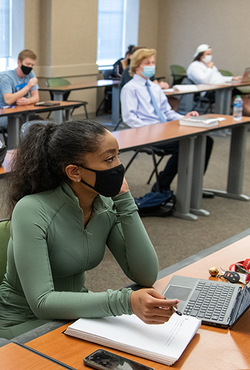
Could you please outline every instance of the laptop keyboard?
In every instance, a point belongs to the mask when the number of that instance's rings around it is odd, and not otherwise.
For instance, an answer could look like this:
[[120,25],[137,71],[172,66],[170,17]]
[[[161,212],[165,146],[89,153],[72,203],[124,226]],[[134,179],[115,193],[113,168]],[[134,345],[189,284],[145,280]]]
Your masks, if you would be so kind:
[[187,315],[196,317],[202,319],[208,319],[218,321],[223,321],[225,315],[232,295],[235,288],[229,284],[227,286],[223,286],[209,282],[199,282],[183,313]]

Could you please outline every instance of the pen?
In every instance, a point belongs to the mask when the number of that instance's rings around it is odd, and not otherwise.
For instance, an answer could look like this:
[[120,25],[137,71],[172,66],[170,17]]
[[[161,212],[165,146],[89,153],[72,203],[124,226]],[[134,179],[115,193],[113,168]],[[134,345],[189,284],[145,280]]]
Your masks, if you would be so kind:
[[180,311],[179,312],[177,308],[173,306],[172,308],[174,309],[175,313],[179,315],[180,316],[182,316],[182,313]]

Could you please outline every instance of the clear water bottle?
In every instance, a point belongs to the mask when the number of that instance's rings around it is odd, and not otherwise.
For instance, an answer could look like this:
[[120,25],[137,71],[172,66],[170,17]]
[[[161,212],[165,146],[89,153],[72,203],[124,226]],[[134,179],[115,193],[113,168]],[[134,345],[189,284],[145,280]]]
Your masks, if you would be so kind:
[[233,115],[233,119],[236,120],[241,120],[242,118],[243,105],[243,101],[240,95],[237,95],[235,99],[234,98]]

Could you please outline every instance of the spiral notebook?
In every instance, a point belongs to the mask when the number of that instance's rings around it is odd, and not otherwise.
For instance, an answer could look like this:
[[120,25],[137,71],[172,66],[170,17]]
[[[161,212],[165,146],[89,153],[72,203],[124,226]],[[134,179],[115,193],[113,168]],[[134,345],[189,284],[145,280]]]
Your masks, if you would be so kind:
[[167,323],[159,325],[150,325],[146,324],[134,315],[125,315],[117,317],[108,317],[92,319],[79,319],[68,327],[65,331],[65,334],[119,350],[154,361],[167,365],[171,365],[177,361],[201,325],[201,321],[193,317],[189,317],[184,315],[180,316],[174,313]]

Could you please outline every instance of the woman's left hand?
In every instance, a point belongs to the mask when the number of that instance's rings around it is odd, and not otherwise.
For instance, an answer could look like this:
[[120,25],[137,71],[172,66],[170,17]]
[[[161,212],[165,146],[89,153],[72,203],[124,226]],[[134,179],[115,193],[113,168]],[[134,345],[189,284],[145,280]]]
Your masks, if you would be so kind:
[[160,83],[159,81],[159,86],[163,89],[168,89],[169,88],[169,84],[167,82],[161,81]]
[[184,118],[189,118],[193,116],[199,116],[199,113],[196,111],[192,111],[188,113],[187,113]]
[[233,76],[232,80],[235,81],[241,80],[242,78],[242,76]]

